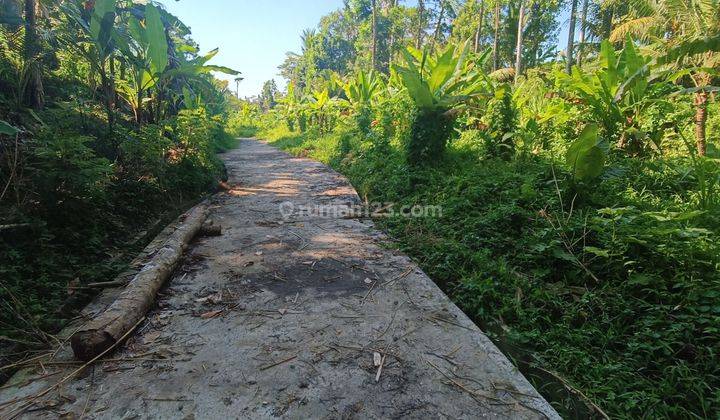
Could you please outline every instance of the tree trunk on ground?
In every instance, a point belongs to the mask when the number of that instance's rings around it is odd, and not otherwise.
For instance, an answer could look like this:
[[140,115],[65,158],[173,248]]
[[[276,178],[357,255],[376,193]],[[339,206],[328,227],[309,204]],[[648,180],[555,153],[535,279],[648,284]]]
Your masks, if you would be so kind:
[[574,42],[576,21],[577,5],[577,0],[571,0],[571,7],[568,35],[566,61],[566,71],[569,75],[572,69],[574,52]]
[[371,0],[372,14],[372,43],[371,52],[372,56],[371,61],[371,68],[376,71],[377,61],[377,11],[376,0]]
[[480,44],[480,40],[484,23],[485,7],[485,0],[480,0],[480,9],[478,21],[478,26],[475,35],[474,50],[475,54],[479,52]]
[[707,111],[707,107],[708,95],[706,91],[696,92],[694,104],[696,106],[695,125],[695,132],[697,149],[698,155],[705,156],[706,152],[706,133]]
[[585,43],[587,20],[588,4],[588,0],[583,0],[583,7],[581,13],[580,27],[579,40],[579,47],[576,61],[578,66],[582,65],[583,56],[585,48]]
[[24,61],[28,74],[28,80],[26,88],[23,92],[21,100],[33,109],[41,109],[44,105],[44,98],[42,80],[42,65],[39,58],[40,48],[38,41],[36,16],[37,0],[24,0],[24,7],[25,22],[24,47]]
[[525,16],[525,6],[524,1],[521,1],[520,6],[518,19],[517,32],[516,56],[515,69],[515,82],[517,83],[519,77],[522,71],[522,63],[523,41],[524,24]]
[[500,20],[500,14],[501,10],[499,0],[495,0],[494,32],[493,47],[493,71],[498,70],[499,66],[499,42]]
[[182,216],[178,226],[152,258],[130,282],[113,303],[101,314],[89,322],[71,336],[71,346],[76,358],[87,361],[92,359],[111,348],[142,319],[154,303],[158,291],[171,274],[180,259],[187,244],[200,230],[207,216],[207,207],[202,204],[192,209]]

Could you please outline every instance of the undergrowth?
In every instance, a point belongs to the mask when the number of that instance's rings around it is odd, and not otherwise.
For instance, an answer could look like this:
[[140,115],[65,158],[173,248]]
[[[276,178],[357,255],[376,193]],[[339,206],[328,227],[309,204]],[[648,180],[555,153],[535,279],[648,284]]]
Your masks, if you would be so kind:
[[486,157],[482,139],[468,131],[449,145],[448,153],[436,166],[413,171],[407,166],[400,138],[386,134],[381,126],[364,135],[346,123],[328,134],[290,132],[282,124],[266,129],[259,135],[291,153],[324,161],[348,176],[360,195],[369,202],[393,202],[399,205],[440,205],[444,211],[440,217],[414,218],[397,217],[377,220],[397,242],[514,361],[564,416],[587,417],[592,411],[570,396],[564,383],[580,391],[614,418],[650,417],[709,418],[720,410],[720,304],[720,246],[717,241],[718,211],[697,211],[696,181],[685,160],[674,162],[672,170],[664,160],[616,158],[608,177],[585,188],[572,181],[561,165],[548,157],[531,156],[508,161]]

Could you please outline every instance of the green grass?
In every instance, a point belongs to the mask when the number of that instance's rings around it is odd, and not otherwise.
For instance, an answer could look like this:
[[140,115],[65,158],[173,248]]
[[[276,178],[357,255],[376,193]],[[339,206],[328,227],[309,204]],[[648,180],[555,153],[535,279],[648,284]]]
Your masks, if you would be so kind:
[[435,167],[412,172],[406,165],[399,145],[379,140],[369,141],[347,129],[321,136],[313,132],[302,134],[276,127],[258,134],[285,150],[325,162],[348,176],[360,195],[371,201],[443,206],[442,217],[413,219],[399,217],[377,221],[397,242],[515,362],[565,417],[588,417],[588,408],[564,389],[557,376],[578,389],[614,417],[713,417],[720,409],[720,303],[720,247],[717,242],[718,212],[694,212],[693,179],[679,177],[661,161],[619,160],[612,163],[619,175],[585,189],[571,184],[558,164],[538,157],[508,162],[483,158],[482,147],[465,140],[452,144],[446,157]]

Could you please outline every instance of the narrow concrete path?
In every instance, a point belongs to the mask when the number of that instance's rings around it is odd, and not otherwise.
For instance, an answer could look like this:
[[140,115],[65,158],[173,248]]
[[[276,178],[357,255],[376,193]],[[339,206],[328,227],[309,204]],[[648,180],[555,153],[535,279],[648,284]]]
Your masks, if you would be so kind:
[[[224,227],[224,235],[195,241],[147,320],[119,352],[39,399],[22,416],[29,418],[186,418],[471,418],[486,417],[517,418],[558,418],[557,414],[471,321],[408,258],[383,246],[387,239],[365,220],[302,214],[300,206],[350,206],[360,201],[346,179],[318,162],[292,157],[259,141],[243,140],[239,148],[223,156],[229,170],[231,190],[213,197],[211,218]],[[74,369],[62,362],[28,371],[13,380],[21,385],[0,390],[0,419],[12,413],[13,404],[1,405],[16,398],[39,393]]]

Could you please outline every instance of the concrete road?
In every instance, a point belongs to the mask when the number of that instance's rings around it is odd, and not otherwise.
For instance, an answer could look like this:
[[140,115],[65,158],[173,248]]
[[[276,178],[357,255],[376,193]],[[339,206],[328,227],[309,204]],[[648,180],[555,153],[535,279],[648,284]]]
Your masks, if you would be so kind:
[[[229,190],[212,197],[211,219],[223,226],[223,235],[195,240],[146,321],[119,351],[44,395],[40,394],[76,368],[67,349],[61,349],[54,361],[32,366],[14,377],[10,387],[0,390],[0,418],[20,417],[31,418],[241,418],[558,418],[557,414],[485,336],[409,258],[383,245],[388,241],[368,220],[349,217],[346,210],[360,201],[347,180],[321,163],[292,157],[260,141],[242,140],[239,148],[223,155],[229,171]],[[101,310],[107,299],[89,305],[86,314]]]

